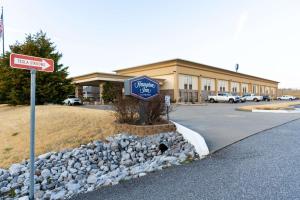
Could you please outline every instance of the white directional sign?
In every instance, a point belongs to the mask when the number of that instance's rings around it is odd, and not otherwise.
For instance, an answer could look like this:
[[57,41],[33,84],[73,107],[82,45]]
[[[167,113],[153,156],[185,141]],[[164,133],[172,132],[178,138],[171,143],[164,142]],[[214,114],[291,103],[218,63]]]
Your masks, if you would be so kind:
[[53,72],[54,70],[54,61],[50,59],[43,58],[30,56],[19,54],[12,53],[10,56],[10,66],[14,68],[25,69],[29,69],[29,70],[33,69],[39,71],[49,72]]

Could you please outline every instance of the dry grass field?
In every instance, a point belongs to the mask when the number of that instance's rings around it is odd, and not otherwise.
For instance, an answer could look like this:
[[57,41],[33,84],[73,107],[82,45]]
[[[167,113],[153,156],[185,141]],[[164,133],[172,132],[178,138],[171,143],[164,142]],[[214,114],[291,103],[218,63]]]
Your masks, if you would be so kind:
[[[68,148],[76,147],[94,140],[107,138],[106,137],[113,134],[114,130],[113,124],[114,118],[113,113],[110,111],[87,109],[76,107],[59,106],[53,105],[46,106],[36,106],[36,156],[51,151],[56,151]],[[0,105],[0,139],[1,143],[0,148],[0,168],[6,168],[11,164],[29,158],[29,132],[30,108],[27,106],[14,106]]]
[[299,101],[295,102],[288,102],[280,103],[276,103],[261,105],[252,105],[239,107],[238,110],[243,111],[252,111],[253,109],[260,110],[274,110],[285,109],[289,109],[289,107],[295,105],[299,105],[300,103]]

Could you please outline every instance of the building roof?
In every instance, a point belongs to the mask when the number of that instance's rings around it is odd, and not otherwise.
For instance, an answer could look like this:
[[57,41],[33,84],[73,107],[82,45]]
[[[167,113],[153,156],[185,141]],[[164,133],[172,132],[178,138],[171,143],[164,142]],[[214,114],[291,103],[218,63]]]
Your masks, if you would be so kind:
[[207,69],[219,71],[225,73],[230,73],[230,74],[242,77],[245,77],[257,79],[268,81],[269,82],[278,83],[280,82],[268,79],[255,76],[242,73],[236,72],[229,70],[212,66],[195,62],[182,59],[170,59],[172,60],[167,60],[153,63],[149,64],[141,65],[133,67],[125,68],[117,70],[114,71],[118,74],[120,74],[130,70],[137,70],[142,69],[146,67],[162,66],[171,64],[180,65],[191,65],[200,67],[204,68],[203,67]]
[[[91,83],[92,85],[96,85],[98,81],[105,81],[122,82],[128,79],[133,78],[133,76],[119,75],[120,74],[110,73],[94,72],[92,73],[86,74],[78,76],[73,77],[69,78],[73,80],[71,81],[76,84],[82,84]],[[164,79],[159,79],[155,78],[155,80],[159,82],[161,85],[164,81]]]

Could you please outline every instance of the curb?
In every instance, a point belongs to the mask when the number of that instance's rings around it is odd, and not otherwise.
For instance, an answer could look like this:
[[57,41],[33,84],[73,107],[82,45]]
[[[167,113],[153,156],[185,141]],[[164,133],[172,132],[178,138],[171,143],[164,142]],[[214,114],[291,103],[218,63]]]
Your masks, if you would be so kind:
[[300,110],[263,110],[253,109],[252,112],[261,113],[278,113],[291,114],[295,114],[300,113]]
[[230,146],[242,141],[247,139],[253,136],[261,134],[265,132],[266,131],[272,130],[273,129],[278,128],[287,124],[300,120],[300,118],[295,118],[297,119],[294,119],[290,121],[286,122],[282,124],[277,125],[273,127],[262,130],[253,134],[249,135],[248,136],[241,139],[237,141],[233,142],[232,143],[225,146],[212,152],[210,152],[210,154],[214,154]]
[[175,124],[178,133],[182,134],[184,138],[194,146],[200,158],[204,158],[205,156],[209,155],[209,150],[205,141],[203,137],[198,133],[188,128],[177,123],[173,121],[170,121]]

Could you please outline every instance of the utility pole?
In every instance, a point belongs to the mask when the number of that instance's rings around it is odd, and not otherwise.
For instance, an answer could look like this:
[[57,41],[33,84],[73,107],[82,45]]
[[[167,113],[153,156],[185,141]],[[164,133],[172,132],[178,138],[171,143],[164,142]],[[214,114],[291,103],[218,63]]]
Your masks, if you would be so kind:
[[4,20],[3,9],[3,5],[1,8],[2,12],[1,17],[1,24],[2,28],[1,26],[2,30],[2,44],[3,58],[5,53],[4,44]]

